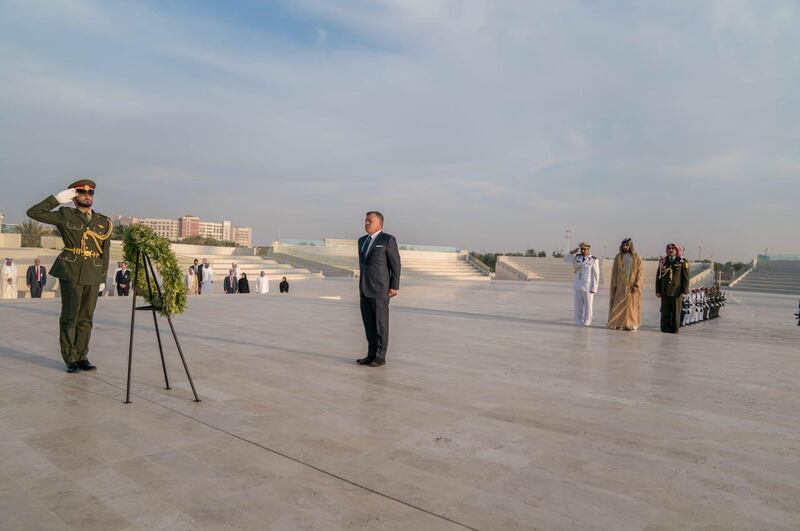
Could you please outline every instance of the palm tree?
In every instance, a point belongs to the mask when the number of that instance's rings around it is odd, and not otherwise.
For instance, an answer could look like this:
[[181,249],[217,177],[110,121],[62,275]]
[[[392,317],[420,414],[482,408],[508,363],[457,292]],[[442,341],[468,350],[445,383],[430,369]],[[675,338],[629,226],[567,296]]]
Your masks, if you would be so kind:
[[30,219],[18,224],[16,228],[17,233],[25,235],[32,235],[36,236],[49,235],[50,229],[44,225],[34,220]]
[[50,229],[37,221],[29,219],[17,225],[16,232],[22,235],[22,239],[21,243],[22,247],[41,247],[41,237],[51,233]]

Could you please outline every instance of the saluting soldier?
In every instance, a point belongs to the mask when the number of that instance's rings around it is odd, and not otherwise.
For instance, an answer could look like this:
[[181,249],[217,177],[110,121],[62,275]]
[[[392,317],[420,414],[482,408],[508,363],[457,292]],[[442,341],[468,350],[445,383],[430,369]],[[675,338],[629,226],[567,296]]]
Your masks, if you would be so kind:
[[681,311],[683,304],[683,297],[688,294],[690,277],[689,262],[683,258],[680,246],[675,243],[669,243],[666,248],[666,255],[660,259],[656,279],[656,296],[661,299],[661,332],[678,334],[681,322]]
[[599,284],[599,260],[590,254],[590,244],[582,241],[577,248],[573,249],[564,257],[564,261],[572,265],[574,274],[573,280],[575,321],[577,325],[590,326],[593,318],[593,298]]
[[[96,368],[87,358],[94,314],[100,285],[105,282],[109,262],[112,225],[108,217],[92,210],[93,198],[96,186],[92,180],[84,179],[70,184],[68,189],[47,198],[29,209],[26,214],[35,220],[56,226],[60,232],[65,246],[52,267],[51,274],[60,279],[60,292],[62,308],[60,319],[60,346],[62,356],[67,366],[67,372],[73,373],[79,370],[92,370]],[[76,208],[62,206],[53,212],[54,207],[73,202]]]

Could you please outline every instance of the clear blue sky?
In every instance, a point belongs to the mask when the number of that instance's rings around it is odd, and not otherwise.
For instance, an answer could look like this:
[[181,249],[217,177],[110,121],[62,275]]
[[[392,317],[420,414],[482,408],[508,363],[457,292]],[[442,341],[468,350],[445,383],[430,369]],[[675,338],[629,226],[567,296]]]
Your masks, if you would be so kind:
[[596,252],[630,235],[645,254],[658,254],[668,240],[678,240],[694,256],[699,245],[716,259],[747,259],[764,248],[800,250],[797,207],[800,191],[800,3],[721,0],[673,2],[357,0],[239,1],[174,1],[0,0],[0,178],[4,187],[0,207],[10,221],[21,221],[26,207],[83,175],[98,180],[97,208],[104,213],[173,218],[185,213],[254,227],[257,243],[267,243],[278,235],[297,238],[354,237],[360,234],[364,210],[381,209],[399,241],[458,246],[479,251],[563,248],[563,228],[572,226],[576,238],[592,241]]

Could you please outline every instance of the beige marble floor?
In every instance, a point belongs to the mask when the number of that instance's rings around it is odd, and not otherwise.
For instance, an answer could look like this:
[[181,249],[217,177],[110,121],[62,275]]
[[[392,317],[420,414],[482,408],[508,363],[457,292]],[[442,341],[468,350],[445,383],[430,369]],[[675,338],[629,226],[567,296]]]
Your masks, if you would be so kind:
[[720,320],[694,326],[673,337],[656,332],[656,299],[645,300],[645,327],[636,334],[604,330],[606,297],[597,296],[595,326],[588,329],[571,326],[571,295],[566,285],[521,282],[407,284],[393,303],[389,364],[379,369],[354,365],[365,349],[353,282],[326,280],[295,284],[291,295],[200,297],[175,321],[203,402],[194,403],[173,346],[166,342],[173,391],[165,391],[149,314],[137,314],[133,404],[123,405],[130,307],[128,301],[111,298],[99,302],[91,355],[99,371],[66,375],[57,352],[58,301],[14,301],[0,304],[0,529],[166,529],[353,529],[374,530],[543,529],[672,530],[695,529],[800,529],[800,331],[791,318],[798,301],[788,297],[735,294]]

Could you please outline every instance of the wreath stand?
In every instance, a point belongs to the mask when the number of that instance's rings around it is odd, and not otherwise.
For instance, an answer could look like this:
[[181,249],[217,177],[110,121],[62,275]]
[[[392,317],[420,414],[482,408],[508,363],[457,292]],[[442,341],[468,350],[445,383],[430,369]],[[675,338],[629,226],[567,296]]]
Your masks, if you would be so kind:
[[[147,254],[137,249],[133,280],[132,308],[126,392],[125,404],[131,404],[130,394],[135,315],[135,311],[151,311],[153,316],[154,324],[166,386],[167,391],[171,389],[166,367],[163,349],[156,312],[162,309],[153,305],[136,306],[139,263],[142,262],[144,269],[148,292],[152,301],[152,290],[150,282],[150,275],[152,275],[154,284],[159,296],[163,301],[161,289],[151,261]],[[200,402],[180,344],[170,315],[166,315],[167,320],[190,385],[196,402]]]

